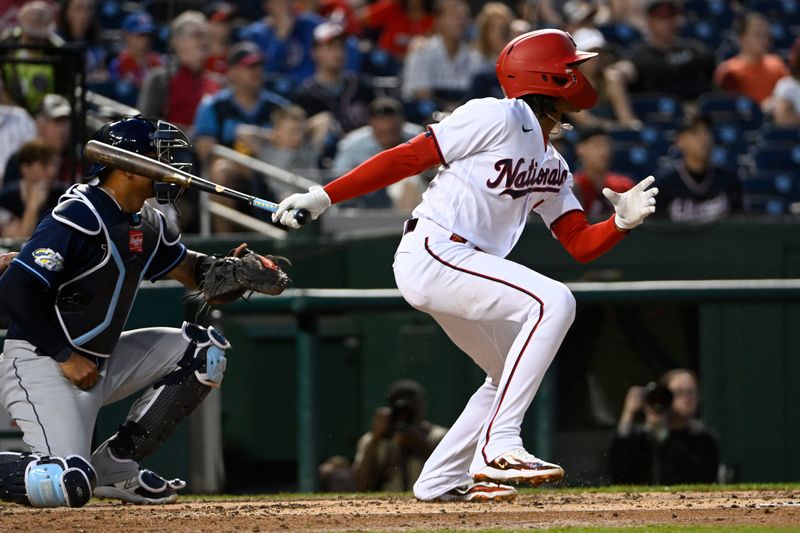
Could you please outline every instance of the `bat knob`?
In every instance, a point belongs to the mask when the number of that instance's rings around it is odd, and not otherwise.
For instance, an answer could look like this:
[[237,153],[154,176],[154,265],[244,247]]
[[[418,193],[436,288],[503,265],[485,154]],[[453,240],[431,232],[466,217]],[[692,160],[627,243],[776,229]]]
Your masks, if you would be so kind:
[[304,209],[298,209],[295,213],[294,218],[298,224],[302,226],[307,224],[311,220],[311,216],[308,210]]

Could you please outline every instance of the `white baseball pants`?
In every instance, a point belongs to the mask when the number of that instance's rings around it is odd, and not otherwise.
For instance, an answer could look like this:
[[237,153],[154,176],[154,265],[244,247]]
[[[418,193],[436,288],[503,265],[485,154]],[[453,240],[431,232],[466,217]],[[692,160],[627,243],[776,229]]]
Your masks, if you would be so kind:
[[459,348],[469,355],[488,375],[487,380],[470,399],[464,410],[426,463],[414,489],[415,496],[423,500],[437,497],[453,488],[469,482],[472,474],[506,451],[523,446],[520,434],[522,421],[545,374],[574,318],[576,301],[566,286],[521,265],[474,249],[471,245],[452,241],[451,232],[426,219],[419,219],[414,230],[404,235],[395,255],[394,270],[397,286],[410,305],[431,315]]

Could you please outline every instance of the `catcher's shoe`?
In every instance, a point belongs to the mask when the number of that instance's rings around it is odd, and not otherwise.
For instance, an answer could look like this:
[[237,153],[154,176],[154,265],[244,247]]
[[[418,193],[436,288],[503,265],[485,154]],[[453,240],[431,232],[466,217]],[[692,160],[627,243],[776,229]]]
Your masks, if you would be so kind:
[[505,501],[511,501],[517,498],[517,490],[510,486],[487,482],[478,482],[452,489],[446,493],[432,500],[434,502],[451,502],[455,501],[472,502]]
[[557,481],[563,479],[564,471],[560,466],[537,458],[522,448],[518,448],[504,453],[473,474],[473,478],[476,482],[515,483],[527,484],[535,486],[545,482]]
[[112,484],[95,487],[94,493],[95,497],[116,499],[135,504],[146,504],[155,505],[175,502],[177,498],[177,491],[182,489],[186,486],[186,482],[179,479],[167,480],[149,470],[141,469],[137,475],[125,480]]

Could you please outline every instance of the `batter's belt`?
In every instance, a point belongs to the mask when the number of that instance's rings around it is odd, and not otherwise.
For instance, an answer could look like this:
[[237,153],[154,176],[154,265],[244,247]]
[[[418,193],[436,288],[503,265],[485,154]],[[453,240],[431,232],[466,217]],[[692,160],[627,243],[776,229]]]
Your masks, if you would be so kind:
[[[403,235],[412,232],[416,229],[419,219],[415,218],[412,218],[404,222]],[[484,252],[480,248],[471,244],[468,240],[461,236],[455,233],[451,233],[449,237],[450,240],[458,243],[465,244],[472,246],[477,251]]]

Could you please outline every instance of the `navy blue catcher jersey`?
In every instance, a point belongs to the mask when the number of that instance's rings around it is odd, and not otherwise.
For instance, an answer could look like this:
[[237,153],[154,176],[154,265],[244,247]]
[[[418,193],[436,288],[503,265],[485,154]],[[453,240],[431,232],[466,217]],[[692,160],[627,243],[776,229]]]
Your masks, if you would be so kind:
[[107,192],[97,186],[75,185],[62,196],[57,206],[41,220],[30,240],[25,244],[4,275],[19,275],[14,270],[18,268],[37,281],[42,290],[23,305],[41,306],[36,315],[44,311],[47,324],[38,324],[13,318],[6,338],[26,340],[38,348],[50,346],[48,355],[55,356],[52,349],[60,342],[65,351],[74,350],[87,355],[104,357],[110,354],[122,331],[142,279],[155,281],[174,269],[185,258],[186,248],[180,241],[180,232],[169,223],[163,214],[146,204],[138,214],[126,214]]

